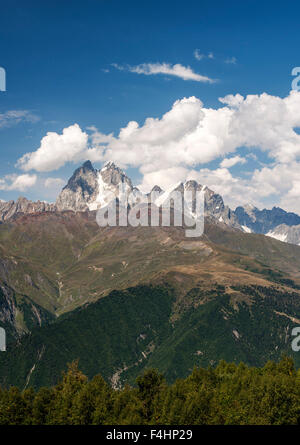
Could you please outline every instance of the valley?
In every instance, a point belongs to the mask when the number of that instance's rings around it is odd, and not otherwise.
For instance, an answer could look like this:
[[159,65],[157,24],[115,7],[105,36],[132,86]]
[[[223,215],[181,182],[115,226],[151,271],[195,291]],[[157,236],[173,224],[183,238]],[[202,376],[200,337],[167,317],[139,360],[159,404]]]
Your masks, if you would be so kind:
[[[0,325],[7,330],[8,351],[0,356],[0,382],[3,387],[13,384],[22,388],[32,385],[37,388],[56,384],[68,363],[78,359],[83,370],[90,379],[99,372],[116,388],[133,381],[146,367],[154,367],[162,371],[170,382],[188,375],[195,366],[214,366],[222,359],[238,363],[242,361],[251,366],[262,366],[269,360],[279,360],[283,354],[292,355],[298,367],[299,358],[291,349],[291,332],[300,319],[300,247],[261,234],[244,233],[220,197],[209,190],[206,198],[205,231],[200,238],[186,238],[184,227],[99,227],[96,221],[96,210],[91,210],[80,204],[81,210],[33,209],[16,213],[0,224]],[[78,202],[78,196],[84,196],[85,183],[81,175],[94,176],[91,165],[87,164],[76,171],[67,189],[68,202]],[[108,183],[121,180],[133,187],[120,170],[113,166],[110,175],[106,176]]]

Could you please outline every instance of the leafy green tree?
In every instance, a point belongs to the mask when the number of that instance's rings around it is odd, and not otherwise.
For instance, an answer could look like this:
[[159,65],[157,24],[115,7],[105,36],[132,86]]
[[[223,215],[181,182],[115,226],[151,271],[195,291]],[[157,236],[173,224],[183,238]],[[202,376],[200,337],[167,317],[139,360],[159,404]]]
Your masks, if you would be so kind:
[[50,410],[48,418],[48,422],[52,424],[74,424],[73,413],[74,398],[87,384],[88,379],[78,368],[78,361],[75,361],[68,365],[68,371],[63,374],[62,382],[55,387],[53,403]]
[[54,390],[51,388],[44,388],[40,388],[40,389],[37,393],[33,401],[32,412],[32,424],[37,425],[44,425],[48,423],[50,411],[53,409],[52,406],[54,402]]
[[160,374],[156,369],[150,369],[145,371],[143,375],[138,377],[136,381],[138,389],[138,395],[139,399],[143,402],[147,421],[151,421],[151,419],[156,417],[156,408],[159,403],[161,392],[165,387],[165,380],[162,374]]
[[67,372],[63,374],[61,382],[52,388],[41,388],[36,392],[31,388],[21,391],[15,387],[0,390],[0,425],[9,425],[32,424],[36,425],[55,424],[88,425],[112,424],[127,425],[137,424],[198,425],[206,424],[273,425],[281,425],[300,424],[300,374],[295,369],[293,361],[287,357],[283,357],[279,363],[269,362],[262,368],[249,367],[242,363],[238,365],[221,361],[216,368],[195,368],[189,377],[182,379],[178,379],[171,385],[167,385],[163,376],[157,370],[149,369],[136,380],[136,387],[126,386],[119,390],[114,390],[99,374],[90,381],[78,368],[78,361],[70,364]]
[[100,375],[94,377],[91,381],[84,385],[82,387],[78,393],[74,396],[74,400],[72,408],[72,423],[84,425],[91,424],[102,424],[109,423],[112,418],[111,414],[112,406],[112,400],[113,390]]
[[15,387],[11,387],[8,391],[4,392],[1,398],[0,407],[0,425],[20,425],[26,423],[26,404],[19,389]]

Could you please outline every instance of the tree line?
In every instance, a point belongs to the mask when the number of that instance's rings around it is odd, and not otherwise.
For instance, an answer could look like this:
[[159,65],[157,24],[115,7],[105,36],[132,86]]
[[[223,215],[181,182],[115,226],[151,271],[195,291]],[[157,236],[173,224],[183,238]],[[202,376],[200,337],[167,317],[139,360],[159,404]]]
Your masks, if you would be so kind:
[[177,380],[170,386],[157,370],[149,369],[136,379],[136,384],[133,388],[126,384],[121,390],[115,390],[99,374],[90,380],[78,369],[78,362],[73,362],[63,374],[60,382],[54,387],[43,387],[37,390],[29,388],[22,391],[15,387],[0,390],[0,425],[154,425],[200,425],[204,424],[219,425],[251,425],[300,424],[300,371],[296,370],[292,359],[285,357],[278,363],[269,361],[264,367],[260,368],[220,361],[216,368],[195,368],[187,378]]

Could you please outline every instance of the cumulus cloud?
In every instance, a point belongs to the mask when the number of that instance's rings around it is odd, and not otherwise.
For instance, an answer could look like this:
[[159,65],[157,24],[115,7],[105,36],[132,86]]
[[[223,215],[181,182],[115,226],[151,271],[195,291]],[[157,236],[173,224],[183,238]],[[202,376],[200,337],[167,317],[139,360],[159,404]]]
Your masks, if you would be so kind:
[[276,206],[278,205],[289,211],[292,211],[300,214],[300,183],[299,181],[300,161],[294,161],[287,163],[280,163],[270,166],[266,166],[259,170],[257,169],[254,171],[251,182],[255,185],[257,191],[269,196],[273,195],[278,197]]
[[87,147],[88,137],[87,133],[82,131],[78,124],[74,124],[64,129],[62,133],[48,132],[46,136],[41,141],[41,145],[35,152],[27,153],[21,158],[18,160],[17,167],[18,167],[25,171],[34,170],[42,172],[57,170],[67,162],[72,162],[80,160],[84,151]]
[[133,73],[148,75],[154,75],[161,74],[173,76],[178,77],[184,80],[190,80],[194,81],[208,83],[212,83],[216,81],[203,75],[197,73],[193,71],[191,67],[188,66],[186,67],[180,64],[158,63],[143,63],[143,64],[132,66],[129,65],[125,67],[117,64],[111,64],[117,69],[122,70],[126,70]]
[[239,95],[231,95],[219,99],[224,106],[217,108],[205,108],[200,100],[194,97],[186,98],[176,101],[170,110],[160,118],[148,118],[143,125],[139,126],[138,122],[132,121],[120,131],[118,137],[110,137],[110,142],[105,146],[101,145],[101,158],[106,159],[112,159],[127,165],[140,166],[145,169],[154,171],[162,167],[169,168],[175,166],[192,166],[196,164],[203,164],[235,152],[239,147],[258,148],[267,152],[269,156],[278,162],[291,162],[300,157],[300,137],[295,128],[300,126],[300,93],[293,91],[287,97],[281,98],[264,93],[260,95],[250,95],[246,97]]
[[157,171],[150,172],[143,175],[143,181],[138,186],[141,191],[147,192],[151,190],[154,185],[158,185],[164,190],[166,190],[173,185],[181,181],[183,182],[187,179],[189,172],[188,168],[180,167],[170,167],[172,168],[161,169]]
[[57,189],[60,188],[65,185],[65,181],[63,179],[59,178],[54,178],[48,177],[50,178],[46,178],[44,182],[45,187],[48,188],[53,189],[53,188]]
[[90,134],[90,143],[88,143],[88,135],[76,124],[64,129],[62,134],[48,133],[42,140],[39,148],[34,152],[25,154],[18,162],[18,166],[25,170],[47,171],[56,170],[68,162],[76,162],[90,157],[93,161],[103,161],[111,159],[125,166],[140,167],[144,173],[160,169],[179,166],[192,167],[197,164],[203,164],[235,152],[239,147],[256,148],[267,152],[270,157],[278,163],[290,163],[300,158],[300,136],[295,129],[300,126],[300,92],[292,91],[287,97],[282,98],[266,94],[242,96],[238,94],[220,98],[221,108],[206,108],[200,99],[194,97],[184,98],[175,102],[170,110],[160,118],[147,118],[142,125],[132,120],[116,136],[103,134],[94,127],[89,127]]
[[291,91],[287,97],[281,98],[264,93],[260,95],[249,95],[245,98],[241,99],[241,95],[231,96],[227,96],[220,101],[225,104],[233,111],[229,129],[231,135],[230,139],[230,143],[236,146],[246,146],[250,148],[257,147],[268,152],[270,156],[280,162],[290,162],[300,157],[300,136],[294,129],[300,125],[300,94],[295,91]]
[[23,192],[32,187],[36,184],[37,179],[37,175],[21,174],[23,175],[7,175],[3,178],[5,179],[0,179],[0,190],[9,191],[19,191]]
[[[200,99],[193,97],[177,100],[169,110],[159,118],[147,118],[142,125],[132,120],[116,135],[103,133],[94,127],[88,129],[90,136],[76,124],[63,130],[62,134],[48,133],[42,140],[39,148],[34,152],[25,154],[17,163],[24,170],[48,171],[55,170],[69,162],[77,162],[88,159],[101,162],[111,159],[122,167],[138,167],[143,177],[141,185],[145,191],[157,183],[165,188],[173,183],[191,176],[221,193],[232,206],[248,201],[256,205],[262,205],[265,199],[273,200],[289,210],[295,205],[300,213],[300,207],[296,202],[299,188],[300,148],[300,136],[296,130],[300,125],[300,92],[293,91],[286,97],[282,98],[266,94],[244,96],[237,94],[220,98],[220,108],[206,108]],[[229,170],[234,165],[245,162],[251,155],[248,150],[253,148],[266,152],[272,164],[263,167],[257,159],[257,169],[250,173],[247,179],[233,176]],[[214,171],[201,167],[204,164],[220,158],[220,167]],[[244,152],[239,155],[234,155],[237,149]]]
[[231,95],[228,95],[223,98],[219,98],[219,101],[224,104],[234,108],[234,107],[238,108],[244,102],[244,98],[242,95],[238,94],[234,95],[230,94]]
[[27,110],[11,110],[4,113],[0,113],[0,128],[13,126],[21,122],[27,122],[34,123],[38,121],[39,117]]
[[51,200],[55,200],[62,189],[66,184],[66,182],[64,179],[56,177],[49,177],[45,179],[40,179],[39,184],[40,189],[43,189],[43,194],[46,198]]
[[227,203],[233,208],[245,203],[250,203],[258,206],[262,206],[264,194],[258,195],[256,189],[256,187],[251,180],[246,180],[238,177],[234,177],[228,169],[223,167],[212,170],[205,168],[198,170],[191,170],[186,178],[196,180],[203,185],[206,185],[216,192],[222,195]]
[[142,183],[138,186],[141,190],[148,191],[156,184],[160,185],[165,190],[180,181],[191,180],[195,180],[201,184],[207,186],[217,193],[221,194],[225,200],[226,204],[230,205],[233,209],[242,204],[250,203],[259,207],[264,207],[264,199],[272,194],[274,190],[264,188],[261,183],[255,181],[250,178],[246,180],[239,177],[234,177],[228,169],[223,167],[212,170],[207,168],[203,168],[198,170],[181,167],[172,167],[174,168],[162,169],[157,171],[144,174]]
[[220,165],[223,168],[230,168],[239,163],[241,164],[245,164],[247,162],[246,159],[239,156],[233,156],[235,157],[227,158],[223,159]]
[[279,206],[289,211],[295,212],[300,214],[300,182],[299,178],[300,162],[294,162],[286,164],[277,164],[260,169],[256,169],[251,173],[247,179],[232,175],[228,168],[223,167],[213,170],[205,168],[198,170],[190,170],[187,174],[187,179],[194,179],[203,184],[207,185],[224,197],[227,203],[233,208],[242,204],[249,203],[261,208],[266,206],[270,207],[274,205]]

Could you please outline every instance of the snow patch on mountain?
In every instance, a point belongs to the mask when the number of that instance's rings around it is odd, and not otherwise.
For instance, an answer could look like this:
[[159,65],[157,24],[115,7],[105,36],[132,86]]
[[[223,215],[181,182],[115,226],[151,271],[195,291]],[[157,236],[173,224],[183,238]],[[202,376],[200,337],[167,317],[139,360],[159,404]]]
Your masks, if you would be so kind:
[[[106,207],[112,200],[117,198],[121,204],[132,207],[138,203],[148,203],[149,197],[154,195],[154,204],[161,208],[170,206],[178,210],[183,202],[186,216],[194,218],[196,217],[197,197],[197,192],[204,192],[204,206],[205,216],[223,224],[239,229],[246,233],[260,233],[284,242],[300,245],[300,216],[277,207],[261,210],[250,204],[238,207],[234,212],[224,204],[223,198],[205,185],[200,184],[193,180],[176,183],[164,192],[157,184],[148,195],[143,193],[137,188],[133,186],[131,179],[117,166],[112,161],[108,161],[101,170],[95,169],[90,161],[86,161],[82,166],[75,170],[68,182],[59,195],[55,205],[42,202],[33,203],[21,197],[17,202],[12,201],[6,202],[0,199],[0,222],[8,220],[18,213],[30,213],[50,211],[72,211],[76,212],[89,211],[96,211],[100,208]],[[173,191],[178,191],[185,198],[175,207],[171,197]]]
[[244,225],[241,226],[244,232],[247,233],[252,233],[252,230],[248,227]]
[[285,233],[276,233],[276,231],[271,231],[267,233],[266,236],[271,237],[278,240],[283,242],[287,242],[287,234]]
[[180,187],[183,187],[183,183],[181,182],[176,183],[178,184],[173,185],[170,187],[164,192],[159,195],[157,199],[155,199],[155,205],[159,207],[168,202],[172,193],[173,192]]

